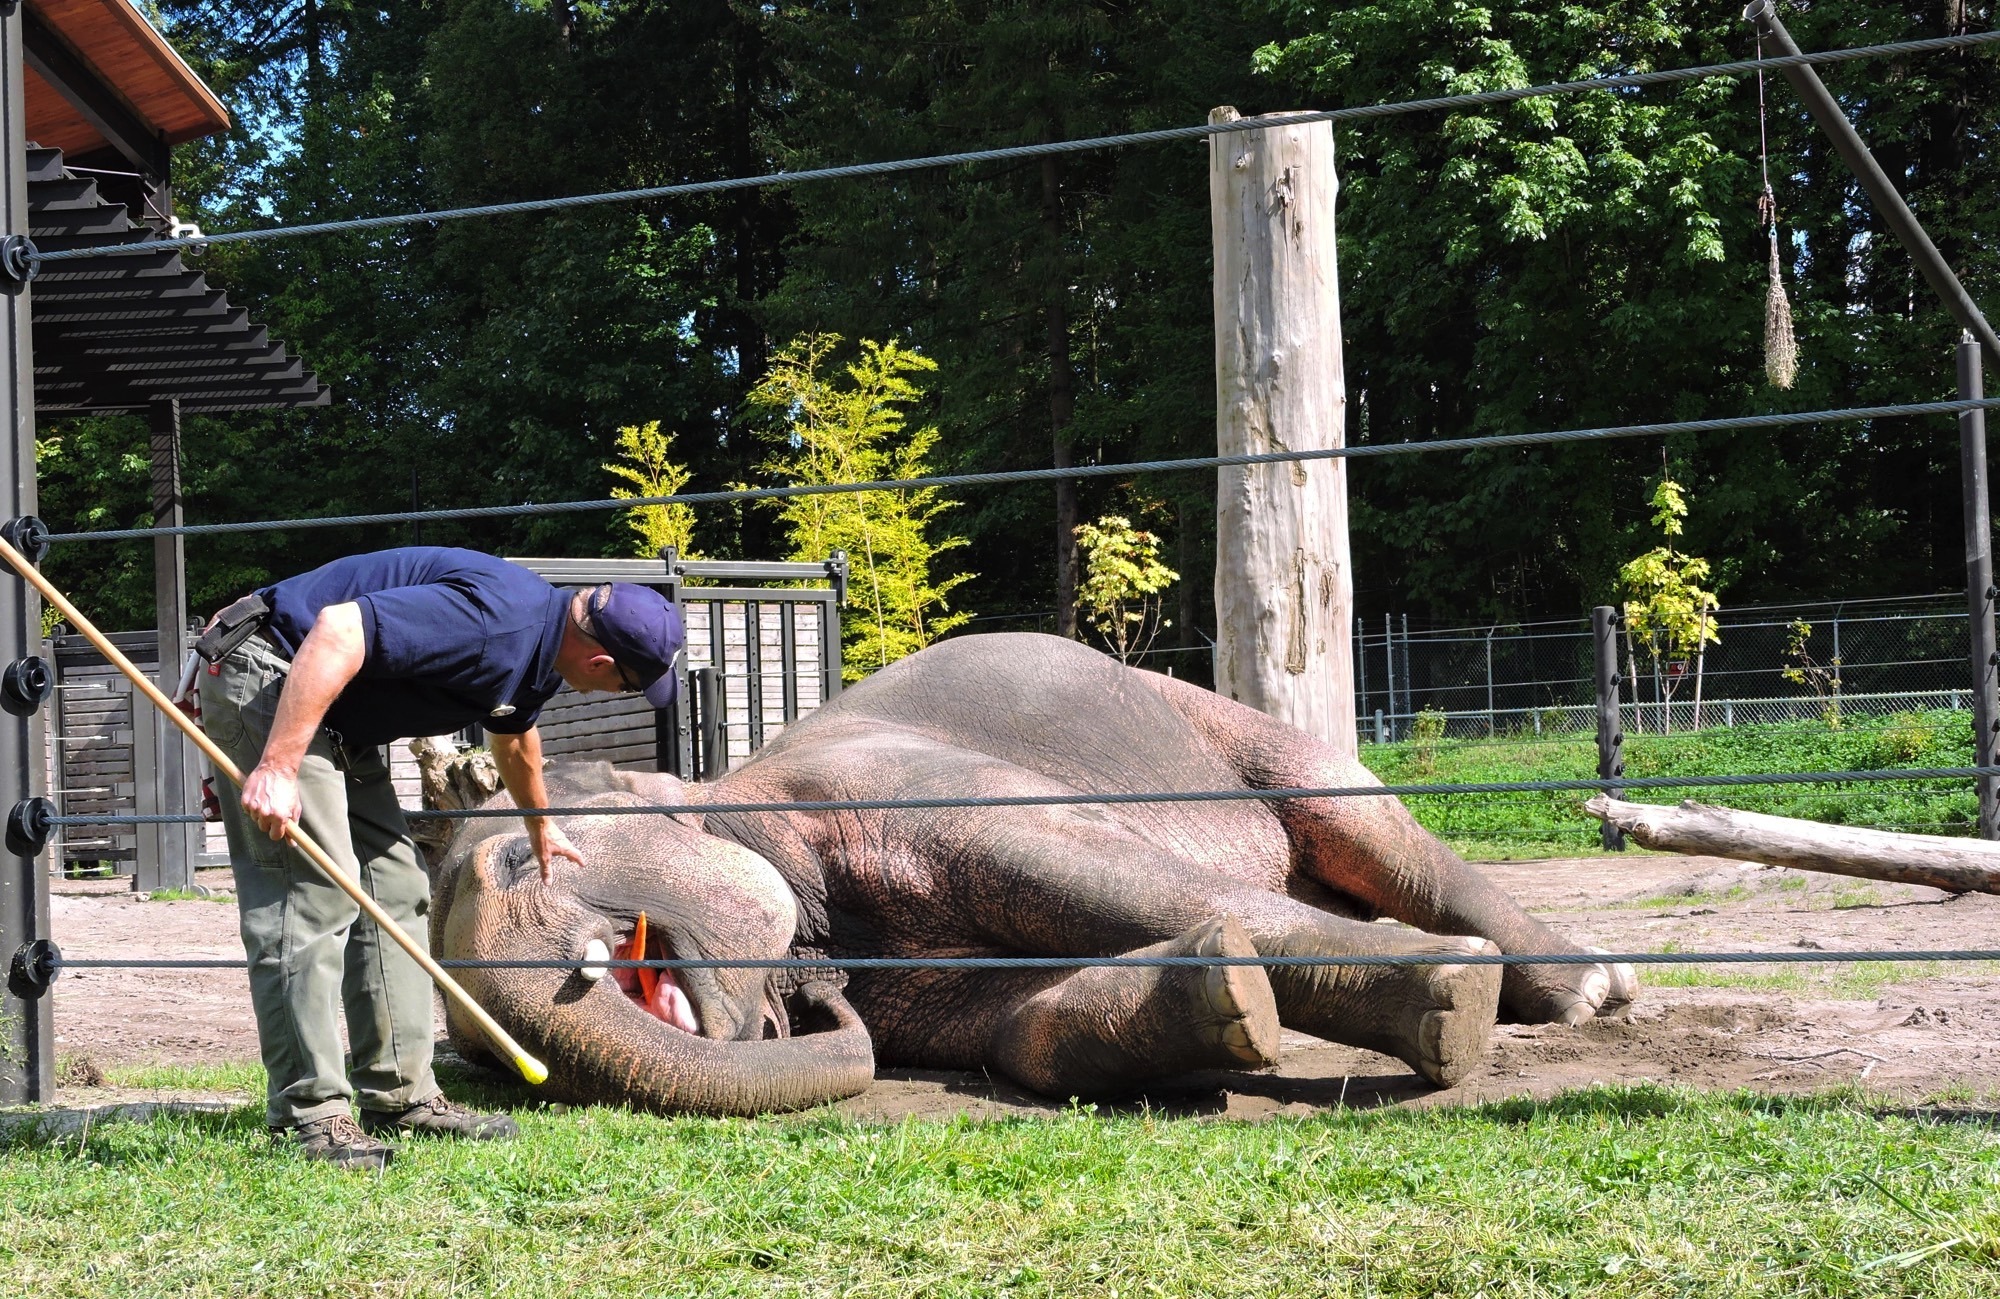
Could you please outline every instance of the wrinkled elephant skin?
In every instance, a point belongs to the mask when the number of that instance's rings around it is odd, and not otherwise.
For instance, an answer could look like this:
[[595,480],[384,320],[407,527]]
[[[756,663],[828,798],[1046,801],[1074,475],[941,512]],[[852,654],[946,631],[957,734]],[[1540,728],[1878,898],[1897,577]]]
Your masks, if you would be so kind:
[[[1360,785],[1374,778],[1327,746],[1262,714],[1165,676],[1128,669],[1076,643],[1032,634],[948,640],[881,671],[799,722],[723,780],[688,792],[673,778],[588,765],[551,769],[550,794],[556,805],[687,804],[685,813],[565,818],[587,865],[560,863],[544,885],[516,821],[469,821],[436,873],[432,943],[446,957],[562,960],[633,951],[642,912],[647,957],[905,956],[1183,954],[1578,953],[1419,827],[1395,798],[837,812],[702,813],[701,804]],[[1053,971],[872,971],[801,985],[781,971],[727,970],[596,979],[570,970],[465,970],[465,981],[498,1019],[548,1062],[555,1095],[668,1110],[743,1114],[810,1105],[865,1089],[877,1060],[890,1065],[995,1071],[1056,1097],[1118,1094],[1153,1078],[1202,1068],[1259,1069],[1275,1061],[1279,1026],[1392,1054],[1446,1087],[1478,1061],[1500,1009],[1524,1021],[1577,1023],[1633,995],[1632,971],[1602,964],[1505,968],[1451,963],[1431,966],[1124,968]],[[480,1051],[476,1032],[454,1015],[450,1025],[462,1052]]]

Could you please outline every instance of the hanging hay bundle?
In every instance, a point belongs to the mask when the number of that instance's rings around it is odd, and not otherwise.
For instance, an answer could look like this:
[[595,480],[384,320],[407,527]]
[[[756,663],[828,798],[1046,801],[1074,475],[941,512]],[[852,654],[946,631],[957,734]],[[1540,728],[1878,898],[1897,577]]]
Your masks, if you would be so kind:
[[1795,382],[1798,368],[1798,353],[1789,301],[1782,280],[1775,222],[1771,227],[1769,245],[1769,276],[1764,327],[1764,348],[1767,379],[1776,389],[1789,390]]

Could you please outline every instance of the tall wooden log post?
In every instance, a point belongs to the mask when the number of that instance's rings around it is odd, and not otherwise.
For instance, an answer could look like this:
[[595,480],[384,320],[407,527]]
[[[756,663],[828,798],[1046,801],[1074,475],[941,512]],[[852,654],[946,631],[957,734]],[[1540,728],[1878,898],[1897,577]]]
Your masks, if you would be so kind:
[[[1211,136],[1210,159],[1219,455],[1339,447],[1344,443],[1345,398],[1335,247],[1334,209],[1337,185],[1330,123],[1286,125],[1287,114],[1271,114],[1266,128]],[[1217,691],[1318,736],[1352,757],[1356,749],[1351,622],[1352,588],[1344,460],[1321,460],[1219,470],[1215,670]],[[1239,120],[1233,107],[1213,110],[1210,122]]]

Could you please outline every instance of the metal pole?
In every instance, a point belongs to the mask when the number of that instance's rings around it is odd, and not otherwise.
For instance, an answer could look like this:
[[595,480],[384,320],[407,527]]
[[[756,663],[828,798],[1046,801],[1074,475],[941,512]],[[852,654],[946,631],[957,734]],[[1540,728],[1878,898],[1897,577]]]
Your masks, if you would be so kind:
[[[1623,735],[1620,717],[1620,678],[1618,670],[1618,611],[1609,605],[1593,608],[1592,621],[1595,679],[1598,758],[1597,772],[1600,779],[1615,779],[1623,775],[1622,747]],[[1626,847],[1623,832],[1607,822],[1601,825],[1601,843],[1606,850],[1623,851]],[[1605,791],[1613,798],[1622,797],[1622,790],[1613,789]]]
[[[1976,762],[1980,766],[1995,765],[1996,729],[2000,729],[2000,697],[1996,697],[1996,675],[2000,673],[2000,646],[1996,646],[1995,607],[1996,591],[1993,580],[1991,528],[1984,411],[1972,410],[1960,413],[1962,487]],[[1984,395],[1980,345],[1968,335],[1956,347],[1959,396],[1976,398]],[[2000,836],[2000,783],[1993,777],[1978,778],[1979,835],[1988,841]]]
[[1488,734],[1490,738],[1496,734],[1493,643],[1494,628],[1490,627],[1485,639],[1486,665],[1486,683]]
[[[2000,364],[2000,338],[1993,329],[1812,67],[1794,64],[1780,71],[1870,198],[1879,217],[1912,257],[1917,268],[1957,323],[1976,338],[1996,364]],[[1795,55],[1801,52],[1776,14],[1774,0],[1752,0],[1743,14],[1780,55]]]
[[[185,538],[177,535],[154,537],[156,621],[159,659],[158,683],[169,692],[175,688],[187,650],[188,604],[186,588]],[[153,518],[155,526],[178,527],[184,522],[180,473],[181,430],[178,400],[154,401],[148,409]],[[148,879],[144,870],[135,874],[135,887],[141,891],[156,889],[183,890],[193,888],[197,825],[164,824],[157,827],[156,878]],[[181,814],[194,809],[188,746],[174,727],[158,727],[158,810],[164,814]]]
[[1356,706],[1357,718],[1365,719],[1370,706],[1365,661],[1365,624],[1358,614],[1353,621],[1353,660],[1356,666],[1357,679],[1356,690],[1357,702]]
[[[50,935],[47,871],[33,859],[10,855],[0,862],[0,962],[9,965],[8,985],[0,1001],[0,1106],[53,1100],[55,1050],[51,998],[14,968],[17,955]],[[0,458],[0,522],[34,515],[37,504],[30,299],[27,283],[10,275],[0,275],[0,330],[5,336],[5,361],[0,366],[0,405],[10,428],[11,444]],[[0,234],[26,236],[28,230],[22,10],[16,4],[0,9]],[[0,717],[0,807],[13,807],[42,792],[44,763],[31,718]],[[26,583],[0,577],[0,662],[12,662],[34,654],[40,643],[40,602]]]
[[1389,716],[1389,734],[1393,736],[1394,716],[1397,710],[1396,680],[1393,623],[1392,615],[1385,611],[1384,617],[1385,639],[1384,637],[1387,690],[1387,712]]
[[1412,686],[1412,670],[1407,613],[1400,616],[1401,626],[1401,660],[1404,701],[1403,712],[1407,718],[1414,718],[1415,710]]

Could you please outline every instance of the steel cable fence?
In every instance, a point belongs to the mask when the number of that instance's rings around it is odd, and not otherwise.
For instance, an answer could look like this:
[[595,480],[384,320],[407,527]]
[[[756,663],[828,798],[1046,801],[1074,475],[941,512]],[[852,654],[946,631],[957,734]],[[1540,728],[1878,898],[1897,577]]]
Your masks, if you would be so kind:
[[[2000,775],[2000,766],[1953,767],[1780,773],[1560,779],[1529,781],[1406,784],[955,797],[904,799],[850,799],[669,804],[552,806],[542,808],[402,809],[406,816],[452,820],[513,819],[528,816],[698,815],[872,811],[913,811],[1117,805],[1245,802],[1563,792],[1601,792],[1658,789],[1945,781]],[[204,819],[193,813],[72,816],[48,815],[43,822],[49,826],[185,823]]]
[[[1854,951],[1770,951],[1521,954],[1460,952],[1376,953],[1317,956],[1076,956],[696,958],[438,959],[445,969],[608,971],[618,969],[685,970],[718,969],[797,970],[827,972],[853,971],[1050,970],[1100,968],[1196,968],[1261,967],[1266,969],[1360,967],[1665,965],[1923,963],[2000,961],[2000,949],[1890,950]],[[190,969],[243,970],[248,962],[224,958],[59,958],[52,962],[53,969]]]
[[[293,226],[158,239],[136,244],[25,252],[24,260],[30,267],[86,257],[140,253],[378,229],[451,220],[560,211],[582,207],[888,175],[987,162],[1002,162],[1114,148],[1197,140],[1262,128],[1270,124],[1251,118],[1090,138],[1043,142],[913,158],[605,192],[330,221]],[[1356,106],[1288,115],[1286,125],[1367,120],[1417,113],[1499,106],[1541,97],[1645,87],[1868,59],[1938,53],[1985,45],[2000,39],[2000,32],[1973,32],[1944,37],[1762,57],[1724,63],[1609,75],[1561,82]]]
[[565,501],[102,530],[42,534],[39,540],[65,543],[483,519],[632,509],[660,505],[722,504],[875,491],[905,491],[932,488],[973,487],[1327,460],[1367,459],[1414,454],[1481,451],[1708,432],[1735,432],[1805,425],[1958,414],[1970,410],[2000,409],[2000,398],[1969,398],[1801,412],[1768,413],[1692,420],[1408,442],[1382,443],[1276,452],[926,476],[917,478],[740,489],[627,498],[597,498]]

